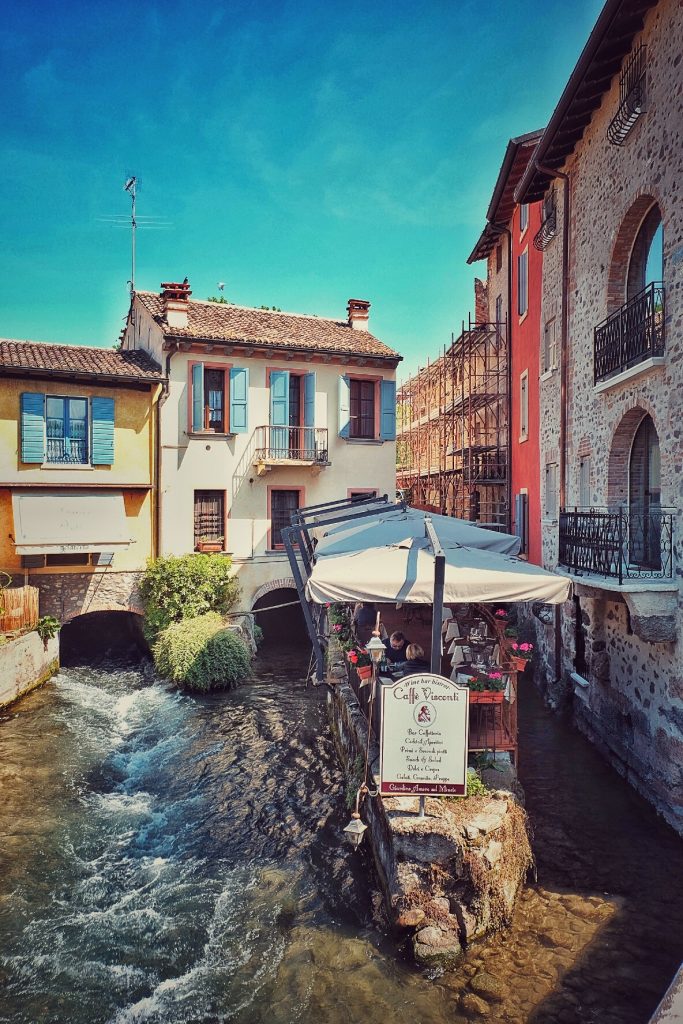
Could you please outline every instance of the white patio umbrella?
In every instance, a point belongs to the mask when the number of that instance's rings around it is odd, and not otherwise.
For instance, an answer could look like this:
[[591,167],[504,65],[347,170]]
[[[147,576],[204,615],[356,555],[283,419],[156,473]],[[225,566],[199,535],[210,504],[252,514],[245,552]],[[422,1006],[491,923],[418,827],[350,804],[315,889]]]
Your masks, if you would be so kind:
[[443,548],[456,544],[479,549],[511,554],[519,553],[521,541],[518,537],[481,528],[468,521],[451,517],[433,514],[410,508],[403,512],[399,507],[376,517],[371,516],[358,520],[336,524],[325,528],[319,528],[316,557],[364,550],[385,545],[400,545],[425,537],[425,519],[429,518]]
[[[338,554],[323,554],[316,550],[316,561],[307,584],[307,597],[317,603],[334,602],[393,602],[431,604],[434,599],[434,576],[435,556],[430,542],[425,536],[400,544],[391,544]],[[445,579],[443,599],[446,604],[471,602],[482,603],[536,601],[554,604],[562,603],[569,598],[571,585],[569,580],[530,563],[502,553],[453,544],[444,547],[445,563]]]

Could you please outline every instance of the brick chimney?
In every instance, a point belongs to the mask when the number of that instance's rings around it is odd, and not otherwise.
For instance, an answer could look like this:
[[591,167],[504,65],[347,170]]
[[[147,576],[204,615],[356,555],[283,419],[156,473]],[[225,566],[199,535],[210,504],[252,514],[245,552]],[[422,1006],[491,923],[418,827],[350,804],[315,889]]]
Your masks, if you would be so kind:
[[475,303],[475,322],[478,324],[484,324],[489,322],[488,299],[488,287],[486,283],[476,277],[474,281]]
[[188,312],[189,298],[192,294],[187,277],[182,283],[172,282],[161,283],[161,295],[163,302],[163,313],[169,327],[182,329],[188,327]]
[[347,306],[348,320],[349,326],[356,330],[361,330],[368,331],[368,326],[370,302],[365,300],[353,299],[349,299]]

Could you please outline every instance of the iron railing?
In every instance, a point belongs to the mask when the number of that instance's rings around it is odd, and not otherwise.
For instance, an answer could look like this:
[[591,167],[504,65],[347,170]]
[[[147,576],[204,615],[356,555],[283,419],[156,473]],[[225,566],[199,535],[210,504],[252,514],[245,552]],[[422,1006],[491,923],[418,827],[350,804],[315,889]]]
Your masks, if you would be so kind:
[[328,463],[328,432],[326,428],[261,426],[256,428],[254,457],[255,461],[269,462],[274,461],[315,463],[324,465]]
[[47,445],[46,462],[57,464],[86,464],[88,460],[88,445],[85,439],[79,440],[47,437]]
[[557,209],[555,188],[554,187],[549,190],[543,201],[542,219],[542,223],[533,240],[534,247],[539,251],[543,251],[548,245],[557,232]]
[[644,109],[645,102],[646,66],[646,48],[644,44],[640,44],[634,52],[621,74],[620,79],[620,101],[618,109],[607,130],[608,139],[613,144],[621,146]]
[[664,322],[665,318],[664,287],[662,282],[653,282],[594,328],[594,380],[596,384],[609,378],[651,357],[663,355],[665,342]]
[[620,585],[627,579],[671,579],[673,575],[673,528],[675,509],[651,505],[650,510],[600,507],[565,509],[560,512],[559,529],[559,563],[572,571],[617,579]]

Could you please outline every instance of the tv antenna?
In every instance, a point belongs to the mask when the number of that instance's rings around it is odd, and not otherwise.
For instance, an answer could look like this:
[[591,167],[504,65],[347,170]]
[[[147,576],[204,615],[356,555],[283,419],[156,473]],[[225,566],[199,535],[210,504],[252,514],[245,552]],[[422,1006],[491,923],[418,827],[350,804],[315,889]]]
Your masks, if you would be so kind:
[[171,227],[171,222],[165,218],[149,216],[138,216],[136,210],[137,193],[142,184],[141,179],[134,174],[126,174],[123,190],[131,197],[131,211],[130,218],[122,214],[116,214],[99,217],[99,221],[116,226],[131,227],[131,275],[128,283],[132,299],[135,290],[136,258],[136,236],[138,228],[151,229],[161,229]]

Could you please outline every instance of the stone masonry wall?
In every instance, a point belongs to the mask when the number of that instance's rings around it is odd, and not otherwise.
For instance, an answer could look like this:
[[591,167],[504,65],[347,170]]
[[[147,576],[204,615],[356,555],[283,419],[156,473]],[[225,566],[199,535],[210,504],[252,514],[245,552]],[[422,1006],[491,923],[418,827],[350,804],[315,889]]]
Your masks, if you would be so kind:
[[60,573],[30,576],[31,585],[38,587],[40,592],[39,600],[40,616],[53,615],[63,624],[78,616],[97,611],[124,611],[142,615],[142,607],[138,588],[142,576],[141,572],[105,572],[95,573]]
[[[677,509],[674,526],[674,580],[679,583],[675,617],[675,643],[646,643],[632,632],[627,606],[617,594],[580,587],[588,682],[575,704],[577,721],[616,766],[683,833],[683,678],[680,657],[683,628],[683,598],[679,589],[683,564],[683,418],[683,201],[683,91],[677,83],[683,70],[683,15],[677,0],[665,0],[650,12],[633,48],[642,41],[647,47],[647,106],[622,148],[609,143],[606,129],[620,102],[618,74],[565,168],[571,183],[568,367],[567,506],[579,504],[579,458],[590,456],[590,502],[600,506],[628,501],[628,460],[635,430],[645,412],[652,417],[659,437],[661,457],[661,502]],[[665,363],[598,394],[593,389],[593,339],[595,326],[625,301],[625,279],[633,243],[642,218],[655,200],[661,209],[664,237]],[[543,323],[561,314],[562,222],[562,185],[558,182],[558,235],[544,253]],[[559,448],[559,376],[559,372],[541,380],[541,476]],[[574,670],[574,605],[563,606],[564,676]],[[557,525],[546,521],[543,532],[544,563],[551,568],[557,564]],[[538,624],[539,641],[552,648],[554,627]]]

